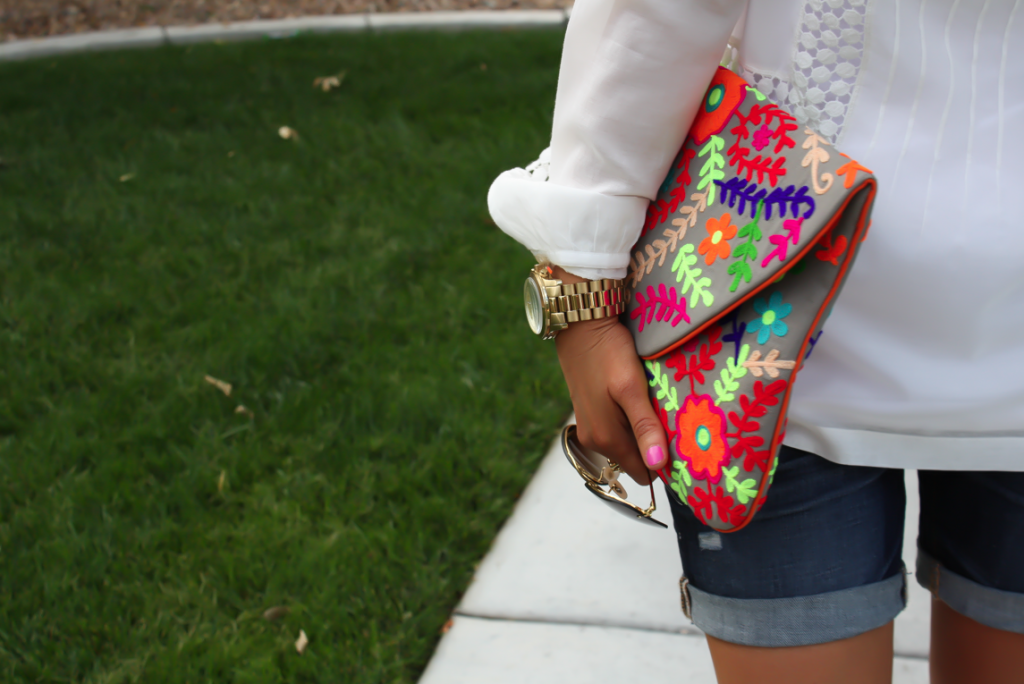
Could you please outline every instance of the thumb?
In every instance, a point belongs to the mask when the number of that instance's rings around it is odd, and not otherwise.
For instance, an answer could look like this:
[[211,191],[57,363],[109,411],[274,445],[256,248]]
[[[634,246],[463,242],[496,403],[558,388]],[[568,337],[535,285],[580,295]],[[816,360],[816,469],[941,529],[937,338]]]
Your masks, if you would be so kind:
[[668,461],[668,447],[665,432],[648,396],[647,390],[648,384],[642,370],[640,370],[638,381],[631,384],[620,400],[620,405],[630,424],[645,466],[650,470],[657,471],[665,467]]

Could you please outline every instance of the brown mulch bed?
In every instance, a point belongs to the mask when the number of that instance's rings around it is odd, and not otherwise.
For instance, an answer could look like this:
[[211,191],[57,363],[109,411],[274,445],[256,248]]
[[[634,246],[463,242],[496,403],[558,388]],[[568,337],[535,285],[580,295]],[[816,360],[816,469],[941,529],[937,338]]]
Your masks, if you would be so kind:
[[13,39],[143,26],[186,25],[205,23],[368,12],[391,12],[478,9],[554,9],[572,6],[572,0],[0,0],[0,42]]

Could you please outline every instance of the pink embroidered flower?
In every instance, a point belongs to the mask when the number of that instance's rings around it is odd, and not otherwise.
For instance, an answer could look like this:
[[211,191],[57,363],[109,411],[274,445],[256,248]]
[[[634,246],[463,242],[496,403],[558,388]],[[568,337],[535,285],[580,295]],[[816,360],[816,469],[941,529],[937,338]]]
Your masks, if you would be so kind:
[[759,151],[766,147],[770,142],[773,132],[766,123],[754,132],[752,143],[754,148]]

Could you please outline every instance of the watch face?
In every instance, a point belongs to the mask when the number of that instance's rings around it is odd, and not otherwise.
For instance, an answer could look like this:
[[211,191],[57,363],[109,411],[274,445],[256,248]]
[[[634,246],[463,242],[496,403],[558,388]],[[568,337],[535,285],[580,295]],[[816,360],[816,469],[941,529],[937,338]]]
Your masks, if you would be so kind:
[[539,285],[532,277],[528,277],[524,285],[524,294],[526,315],[530,327],[535,334],[542,335],[544,328],[543,301]]

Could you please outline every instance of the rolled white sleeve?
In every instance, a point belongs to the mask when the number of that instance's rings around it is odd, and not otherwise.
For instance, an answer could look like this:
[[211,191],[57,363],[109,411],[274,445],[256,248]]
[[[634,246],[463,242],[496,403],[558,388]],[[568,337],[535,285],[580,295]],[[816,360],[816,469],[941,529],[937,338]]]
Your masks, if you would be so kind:
[[625,277],[631,248],[638,237],[649,202],[654,198],[682,142],[747,0],[577,0],[566,31],[556,98],[551,145],[532,166],[505,171],[493,182],[488,195],[489,211],[499,227],[538,256],[584,278]]

